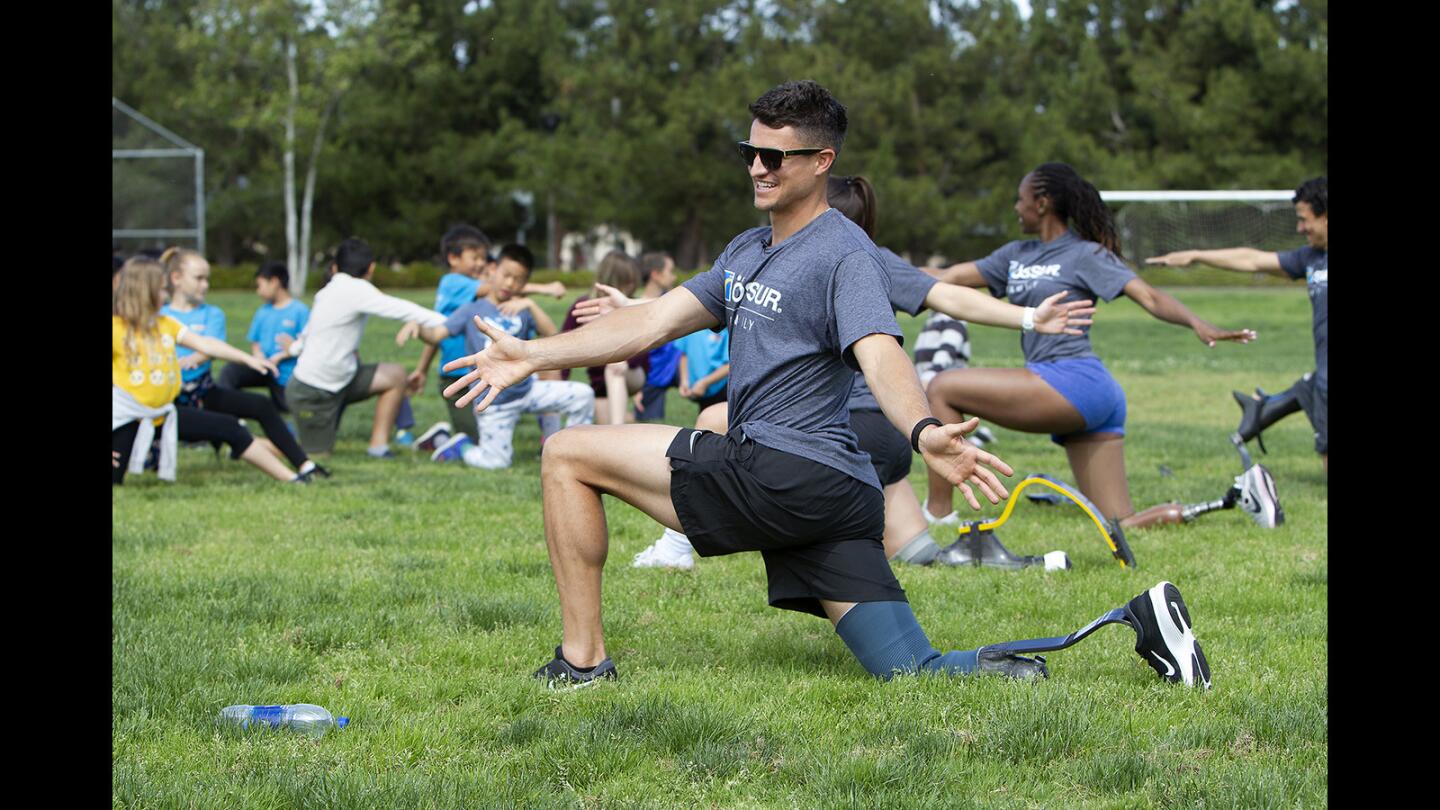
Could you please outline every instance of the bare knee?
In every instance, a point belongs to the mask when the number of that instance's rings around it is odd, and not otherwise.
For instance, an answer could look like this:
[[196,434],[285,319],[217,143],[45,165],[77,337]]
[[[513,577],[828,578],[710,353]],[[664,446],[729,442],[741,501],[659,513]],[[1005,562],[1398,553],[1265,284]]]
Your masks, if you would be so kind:
[[406,381],[406,373],[404,367],[398,364],[390,363],[382,363],[377,368],[371,384],[372,393],[384,392],[404,385]]

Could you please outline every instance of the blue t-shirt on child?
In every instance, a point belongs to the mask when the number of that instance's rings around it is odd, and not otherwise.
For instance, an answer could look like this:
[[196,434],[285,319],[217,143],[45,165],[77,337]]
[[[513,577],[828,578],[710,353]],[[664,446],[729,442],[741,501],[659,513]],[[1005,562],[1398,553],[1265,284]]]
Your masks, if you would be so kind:
[[[722,329],[719,333],[706,330],[702,330],[679,338],[675,343],[686,359],[688,375],[687,384],[692,386],[699,380],[729,362],[729,348],[728,329]],[[701,398],[715,396],[726,387],[726,379],[721,379],[710,385],[700,394]]]
[[[227,340],[226,329],[226,320],[223,310],[214,305],[204,304],[187,312],[177,311],[167,304],[161,309],[162,314],[169,315],[182,323],[191,331],[203,336],[214,338],[223,341]],[[211,370],[212,361],[208,360],[194,368],[182,370],[182,383],[188,383],[209,374]],[[176,346],[177,359],[183,359],[195,351],[182,346]]]
[[[258,344],[267,358],[282,350],[276,337],[282,333],[296,339],[308,321],[309,308],[299,300],[292,299],[288,304],[279,308],[268,302],[259,307],[252,319],[247,338],[250,342]],[[277,363],[278,372],[277,383],[282,386],[286,384],[296,363],[296,358],[291,357]]]
[[[451,272],[444,275],[438,284],[434,310],[448,317],[461,307],[474,301],[480,280],[459,273]],[[464,376],[464,371],[445,372],[443,368],[447,363],[466,355],[464,337],[459,334],[454,334],[440,343],[440,376],[452,379]]]
[[[479,316],[487,323],[521,340],[533,339],[537,332],[535,321],[527,309],[514,316],[506,316],[487,298],[482,298],[460,307],[451,314],[444,325],[453,338],[462,336],[462,356],[478,353],[487,347],[491,341],[474,325],[474,317]],[[524,380],[501,391],[492,405],[501,405],[524,397],[531,389],[536,376],[532,375]],[[483,393],[474,402],[484,398]],[[462,370],[460,377],[469,372]]]

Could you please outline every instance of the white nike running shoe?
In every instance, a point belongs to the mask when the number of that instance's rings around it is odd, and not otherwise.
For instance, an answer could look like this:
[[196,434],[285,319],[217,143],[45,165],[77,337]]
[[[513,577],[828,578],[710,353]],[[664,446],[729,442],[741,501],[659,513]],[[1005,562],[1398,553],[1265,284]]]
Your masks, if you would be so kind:
[[693,554],[688,551],[677,553],[670,552],[662,548],[665,542],[663,538],[635,555],[632,562],[632,568],[667,568],[683,570],[692,570],[695,564]]
[[1235,486],[1239,491],[1238,505],[1262,528],[1274,528],[1284,523],[1284,513],[1279,502],[1275,483],[1273,477],[1263,465],[1255,464],[1247,469],[1235,479]]

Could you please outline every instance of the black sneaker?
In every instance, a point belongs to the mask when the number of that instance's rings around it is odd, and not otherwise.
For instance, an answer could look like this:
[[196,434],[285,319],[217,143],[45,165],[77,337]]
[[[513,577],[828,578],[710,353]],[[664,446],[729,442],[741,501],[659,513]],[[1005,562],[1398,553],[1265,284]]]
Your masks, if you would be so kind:
[[441,421],[433,425],[416,438],[411,447],[417,451],[433,452],[436,448],[450,438],[453,433],[453,427],[449,422]]
[[1194,636],[1189,613],[1178,589],[1169,581],[1163,581],[1130,601],[1126,607],[1130,624],[1137,634],[1135,650],[1164,679],[1189,686],[1211,687],[1210,669],[1199,643]]
[[580,688],[593,685],[603,679],[615,680],[618,676],[612,659],[607,657],[594,667],[586,670],[577,669],[564,659],[561,647],[557,646],[554,659],[533,673],[534,678],[547,681],[548,688]]
[[1041,679],[1048,678],[1048,670],[1044,656],[1027,657],[1003,651],[992,650],[982,646],[978,651],[978,672],[997,674],[1020,680]]
[[315,476],[329,479],[332,475],[330,471],[317,463],[309,470],[303,473],[297,473],[296,480],[303,483],[310,483]]

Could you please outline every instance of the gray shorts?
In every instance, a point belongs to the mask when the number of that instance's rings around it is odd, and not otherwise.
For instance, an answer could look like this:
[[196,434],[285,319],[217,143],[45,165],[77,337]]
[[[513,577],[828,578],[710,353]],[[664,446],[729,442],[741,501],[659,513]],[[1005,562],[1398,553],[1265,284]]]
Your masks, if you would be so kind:
[[286,400],[295,419],[300,444],[307,454],[330,453],[334,448],[342,405],[369,399],[372,395],[370,388],[379,364],[361,364],[352,380],[342,389],[334,393],[305,384],[292,375],[285,388]]

